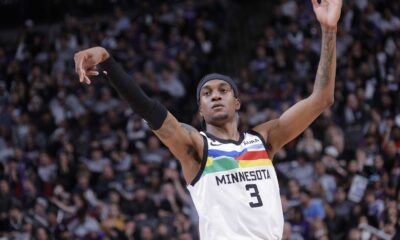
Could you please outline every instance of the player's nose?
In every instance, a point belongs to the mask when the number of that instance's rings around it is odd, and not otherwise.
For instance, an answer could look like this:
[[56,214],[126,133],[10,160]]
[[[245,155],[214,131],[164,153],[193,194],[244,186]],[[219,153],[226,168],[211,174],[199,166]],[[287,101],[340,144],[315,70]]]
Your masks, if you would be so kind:
[[221,94],[217,91],[213,91],[211,98],[212,101],[216,101],[221,99]]

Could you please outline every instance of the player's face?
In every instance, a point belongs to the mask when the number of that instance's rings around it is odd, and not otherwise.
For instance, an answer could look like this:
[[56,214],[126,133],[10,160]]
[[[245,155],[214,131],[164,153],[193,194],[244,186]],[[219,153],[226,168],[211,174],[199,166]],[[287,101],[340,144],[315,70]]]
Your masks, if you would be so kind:
[[218,125],[226,122],[235,120],[235,113],[240,107],[240,103],[238,99],[234,96],[234,92],[231,86],[226,82],[222,80],[211,80],[206,83],[202,88],[200,92],[200,113],[204,118],[207,123],[212,124]]

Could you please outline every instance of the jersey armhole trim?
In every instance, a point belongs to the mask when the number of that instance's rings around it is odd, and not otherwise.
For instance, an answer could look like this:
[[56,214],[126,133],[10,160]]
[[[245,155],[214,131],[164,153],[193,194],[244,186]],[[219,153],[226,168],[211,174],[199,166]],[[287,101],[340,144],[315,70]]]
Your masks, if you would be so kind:
[[208,155],[208,145],[206,136],[202,135],[203,139],[203,145],[204,143],[203,151],[203,155],[201,160],[201,164],[200,168],[198,172],[192,181],[191,181],[190,185],[193,186],[197,183],[201,176],[203,172],[207,161]]

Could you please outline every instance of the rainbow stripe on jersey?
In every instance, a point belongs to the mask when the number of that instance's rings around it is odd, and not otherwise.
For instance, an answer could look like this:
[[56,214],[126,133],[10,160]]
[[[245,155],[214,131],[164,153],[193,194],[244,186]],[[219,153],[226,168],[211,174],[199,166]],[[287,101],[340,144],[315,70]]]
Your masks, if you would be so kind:
[[221,172],[236,169],[240,169],[252,167],[271,166],[272,162],[267,153],[262,142],[257,144],[253,144],[246,148],[244,148],[240,151],[225,151],[217,148],[213,149],[208,149],[208,155],[205,167],[202,176],[211,173]]

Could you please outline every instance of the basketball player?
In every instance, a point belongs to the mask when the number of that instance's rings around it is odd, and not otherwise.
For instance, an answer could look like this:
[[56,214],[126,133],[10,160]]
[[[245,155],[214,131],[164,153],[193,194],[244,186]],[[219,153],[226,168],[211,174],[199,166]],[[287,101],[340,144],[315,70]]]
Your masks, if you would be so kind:
[[313,9],[322,29],[322,43],[321,54],[313,91],[311,95],[297,103],[286,111],[278,118],[259,125],[249,132],[238,132],[238,111],[241,105],[237,87],[230,77],[219,74],[209,74],[202,78],[197,87],[197,98],[200,114],[205,122],[206,132],[200,132],[188,125],[181,123],[158,102],[151,99],[130,78],[109,54],[106,50],[100,47],[91,48],[75,54],[76,71],[79,75],[80,81],[90,84],[90,76],[104,74],[110,83],[129,104],[135,112],[145,119],[154,132],[176,157],[182,165],[183,174],[199,215],[201,239],[281,239],[284,225],[278,182],[272,162],[274,154],[283,146],[301,133],[327,108],[333,103],[334,86],[336,66],[336,32],[341,10],[342,0],[312,0]]

